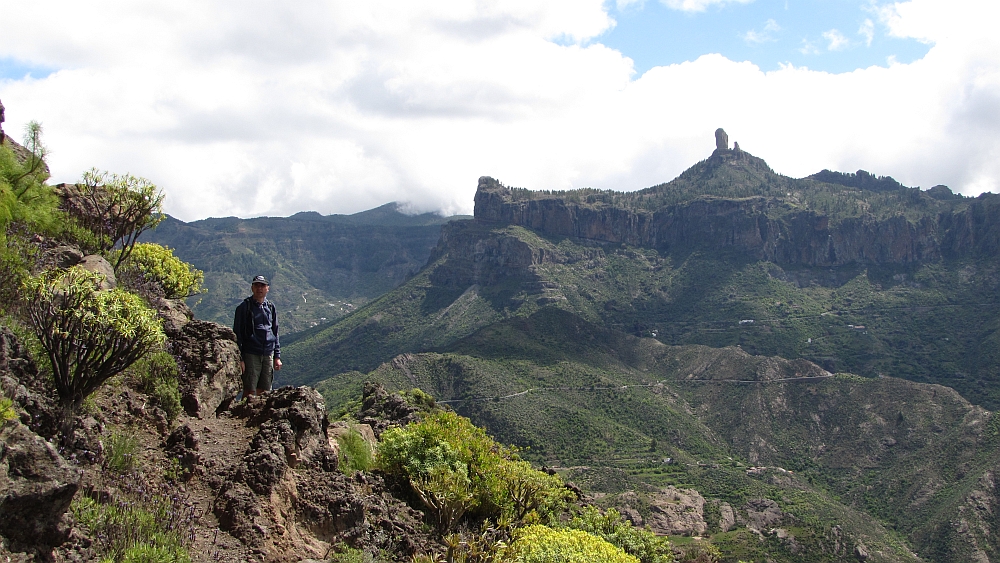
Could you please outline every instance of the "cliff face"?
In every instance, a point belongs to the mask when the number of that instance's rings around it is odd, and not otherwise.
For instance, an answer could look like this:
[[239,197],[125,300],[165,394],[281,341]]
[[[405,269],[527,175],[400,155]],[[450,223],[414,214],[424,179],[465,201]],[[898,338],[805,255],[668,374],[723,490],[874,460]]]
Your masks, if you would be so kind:
[[520,225],[545,234],[655,248],[661,251],[704,249],[728,249],[744,253],[750,257],[786,265],[835,266],[853,263],[869,264],[908,263],[969,255],[995,255],[1000,247],[1000,197],[988,193],[955,211],[950,210],[909,220],[904,214],[882,218],[869,214],[833,220],[828,215],[809,209],[796,209],[783,198],[768,196],[730,198],[708,195],[653,210],[572,200],[581,198],[564,197],[516,198],[513,192],[492,178],[482,177],[475,198],[475,218],[486,222]]

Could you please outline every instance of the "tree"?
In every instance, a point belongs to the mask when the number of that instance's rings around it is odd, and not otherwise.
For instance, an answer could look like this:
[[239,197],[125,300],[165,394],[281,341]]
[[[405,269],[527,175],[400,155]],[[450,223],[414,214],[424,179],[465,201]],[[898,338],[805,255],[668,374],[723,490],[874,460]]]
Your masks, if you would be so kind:
[[55,269],[27,279],[22,286],[21,308],[51,360],[54,384],[67,416],[76,411],[84,400],[110,378],[126,369],[147,353],[164,342],[165,337],[156,313],[147,307],[138,296],[121,289],[99,290],[103,276],[76,267],[67,270]]
[[161,190],[147,179],[126,174],[120,175],[92,169],[84,174],[82,182],[75,187],[81,200],[76,206],[71,206],[70,212],[82,226],[94,233],[96,250],[106,255],[116,248],[120,249],[114,263],[115,271],[127,259],[141,234],[157,225],[163,220],[162,207],[164,196]]
[[40,139],[41,127],[37,122],[31,122],[26,128],[25,140],[26,148],[11,142],[0,145],[0,311],[6,311],[8,306],[15,301],[17,288],[28,274],[38,246],[28,242],[31,237],[39,233],[52,236],[66,228],[69,223],[58,209],[58,198],[45,183],[48,176],[48,170],[43,161],[46,150]]

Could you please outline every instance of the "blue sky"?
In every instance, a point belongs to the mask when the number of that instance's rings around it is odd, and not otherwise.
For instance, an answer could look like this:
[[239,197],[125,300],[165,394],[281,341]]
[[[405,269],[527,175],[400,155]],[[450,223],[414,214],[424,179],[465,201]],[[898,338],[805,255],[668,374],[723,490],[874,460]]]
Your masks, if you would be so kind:
[[4,57],[0,59],[0,80],[7,79],[19,80],[27,77],[38,78],[44,78],[50,75],[55,69],[48,68],[34,65],[29,62],[21,61],[17,59],[9,57]]
[[874,65],[887,66],[890,57],[903,64],[924,57],[930,46],[914,39],[888,37],[872,3],[853,0],[758,0],[748,3],[730,3],[709,5],[701,12],[683,11],[670,8],[655,0],[618,7],[612,2],[607,9],[618,25],[591,40],[616,49],[632,59],[639,75],[653,67],[691,61],[706,53],[719,53],[733,61],[751,61],[763,70],[775,70],[783,63],[834,73],[847,72]]
[[[885,25],[880,24],[874,3],[851,0],[758,0],[747,3],[734,2],[708,5],[703,11],[684,11],[671,8],[657,0],[647,0],[618,7],[614,1],[604,7],[617,24],[586,42],[599,43],[617,50],[633,60],[638,76],[654,67],[692,61],[705,54],[718,53],[734,61],[750,61],[765,71],[774,70],[784,63],[834,73],[847,72],[874,65],[887,66],[890,58],[901,63],[909,63],[924,56],[930,46],[914,39],[887,36]],[[11,57],[0,57],[0,79],[45,78],[57,69]]]
[[695,0],[301,0],[293,4],[261,0],[174,0],[165,3],[116,0],[0,0],[0,98],[6,107],[5,131],[17,139],[30,119],[42,122],[54,182],[72,182],[90,167],[149,178],[166,192],[166,211],[185,221],[213,216],[289,215],[297,212],[350,213],[398,200],[417,212],[471,213],[478,176],[490,175],[509,185],[538,189],[598,188],[632,191],[665,182],[712,153],[716,127],[781,174],[799,178],[826,169],[850,172],[862,169],[925,188],[941,183],[967,195],[1000,190],[1000,43],[993,16],[998,0]]

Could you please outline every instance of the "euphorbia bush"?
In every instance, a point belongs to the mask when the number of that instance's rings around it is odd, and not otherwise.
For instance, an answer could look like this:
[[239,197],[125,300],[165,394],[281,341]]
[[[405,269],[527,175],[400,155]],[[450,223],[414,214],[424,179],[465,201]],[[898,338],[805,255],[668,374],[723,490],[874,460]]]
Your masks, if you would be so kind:
[[200,292],[204,277],[203,272],[174,256],[172,249],[153,243],[135,243],[127,260],[123,262],[118,277],[139,284],[152,282],[162,289],[166,298],[185,298]]
[[442,532],[447,531],[467,512],[481,518],[501,519],[514,526],[545,518],[561,510],[570,494],[559,477],[536,470],[518,457],[514,449],[499,444],[467,419],[452,412],[438,411],[429,414],[422,420],[401,428],[390,429],[383,434],[376,461],[385,472],[406,477],[419,497],[435,516]]
[[74,412],[86,398],[110,378],[124,370],[165,341],[159,318],[137,295],[121,289],[100,290],[103,276],[76,267],[65,270],[50,270],[25,280],[22,287],[21,308],[51,361],[54,385],[64,407]]

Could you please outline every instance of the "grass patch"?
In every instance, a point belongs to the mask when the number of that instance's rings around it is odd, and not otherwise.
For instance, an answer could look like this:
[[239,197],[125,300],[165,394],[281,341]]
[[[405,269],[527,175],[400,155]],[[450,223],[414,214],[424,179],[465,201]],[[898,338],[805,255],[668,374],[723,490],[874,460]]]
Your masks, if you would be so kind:
[[357,471],[368,471],[373,465],[373,458],[372,451],[368,443],[357,430],[351,428],[348,432],[337,436],[337,440],[340,446],[340,468],[346,474],[351,475]]
[[125,478],[115,477],[117,491],[111,501],[103,504],[87,496],[81,496],[73,500],[71,511],[77,523],[86,528],[102,561],[118,563],[188,563],[192,560],[187,549],[193,539],[194,510],[182,495],[169,488],[151,486],[141,475],[134,474]]
[[151,397],[153,403],[164,411],[169,421],[174,421],[181,411],[180,395],[178,383],[179,371],[175,358],[165,351],[159,350],[148,354],[132,365],[128,371],[129,380],[138,388]]
[[121,430],[117,430],[112,432],[105,442],[105,450],[103,467],[107,470],[119,474],[124,474],[130,472],[135,468],[136,454],[140,446],[138,438],[133,434],[125,432]]

